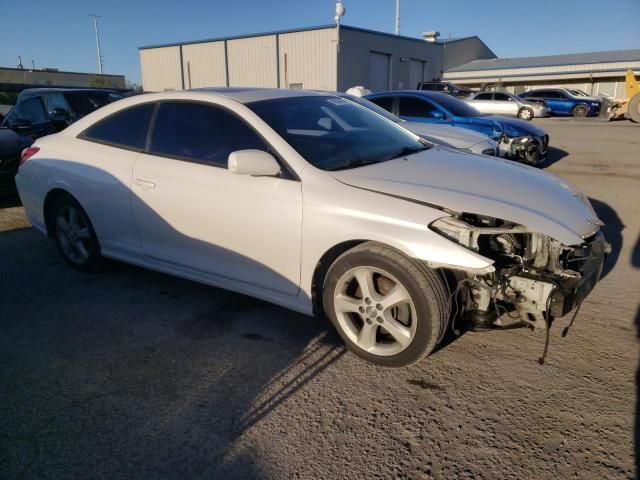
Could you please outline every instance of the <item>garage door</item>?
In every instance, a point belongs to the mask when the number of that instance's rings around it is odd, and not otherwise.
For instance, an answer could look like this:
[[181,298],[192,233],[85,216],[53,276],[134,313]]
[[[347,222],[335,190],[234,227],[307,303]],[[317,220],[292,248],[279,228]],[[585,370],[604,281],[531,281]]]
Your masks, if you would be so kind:
[[410,60],[409,71],[409,84],[407,88],[412,89],[416,89],[418,84],[424,80],[423,76],[424,72],[424,62],[417,60]]
[[389,85],[390,73],[390,55],[376,52],[370,52],[369,59],[369,81],[367,87],[374,92],[386,91],[390,89]]

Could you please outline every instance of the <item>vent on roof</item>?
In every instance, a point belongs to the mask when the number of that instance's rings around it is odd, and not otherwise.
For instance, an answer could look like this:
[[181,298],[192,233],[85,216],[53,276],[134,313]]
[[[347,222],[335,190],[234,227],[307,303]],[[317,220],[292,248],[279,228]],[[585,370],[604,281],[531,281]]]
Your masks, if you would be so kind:
[[422,34],[425,40],[425,41],[433,43],[440,36],[440,32],[436,31],[429,31],[427,32],[423,32]]

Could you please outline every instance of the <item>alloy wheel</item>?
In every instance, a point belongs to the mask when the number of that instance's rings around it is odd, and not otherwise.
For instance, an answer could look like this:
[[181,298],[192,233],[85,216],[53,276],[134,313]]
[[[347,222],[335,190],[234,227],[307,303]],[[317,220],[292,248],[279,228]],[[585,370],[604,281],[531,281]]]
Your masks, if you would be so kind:
[[61,249],[65,256],[74,263],[80,264],[85,262],[89,259],[92,249],[92,243],[91,234],[87,223],[78,209],[72,205],[65,205],[57,211],[55,220],[56,228],[56,236]]
[[377,268],[362,266],[350,269],[342,275],[337,283],[334,295],[334,307],[338,323],[350,340],[362,349],[372,354],[384,356],[394,355],[404,350],[411,344],[416,332],[416,307],[407,288],[389,273]]

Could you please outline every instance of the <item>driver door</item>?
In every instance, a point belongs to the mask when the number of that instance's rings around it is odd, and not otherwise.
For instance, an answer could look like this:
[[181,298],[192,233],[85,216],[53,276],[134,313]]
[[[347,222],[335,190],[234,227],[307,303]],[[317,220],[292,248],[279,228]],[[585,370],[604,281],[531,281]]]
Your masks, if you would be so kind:
[[158,262],[194,272],[198,275],[211,275],[292,296],[299,291],[302,212],[301,182],[284,176],[260,177],[232,173],[227,167],[228,155],[234,151],[247,149],[270,150],[268,144],[241,118],[228,110],[210,103],[166,101],[159,105],[150,138],[148,152],[140,155],[134,166],[131,203],[135,220],[141,234],[144,254]]

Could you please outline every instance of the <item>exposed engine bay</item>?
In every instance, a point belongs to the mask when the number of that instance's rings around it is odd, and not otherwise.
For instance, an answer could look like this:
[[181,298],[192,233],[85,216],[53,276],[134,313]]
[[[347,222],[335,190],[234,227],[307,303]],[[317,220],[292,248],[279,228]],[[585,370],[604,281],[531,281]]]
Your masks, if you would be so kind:
[[499,140],[499,146],[501,154],[509,158],[515,159],[527,164],[534,164],[544,159],[547,152],[548,140],[548,136],[539,139],[531,136],[526,136],[510,138],[505,135]]
[[503,325],[504,315],[535,329],[547,330],[553,317],[564,316],[579,305],[596,283],[600,275],[607,245],[599,230],[578,246],[566,246],[546,235],[530,231],[527,227],[506,221],[474,214],[462,213],[439,219],[431,224],[430,228],[452,240],[494,261],[494,271],[482,274],[467,272],[459,279],[458,288],[466,298],[462,303],[463,313],[473,324],[499,328]]

